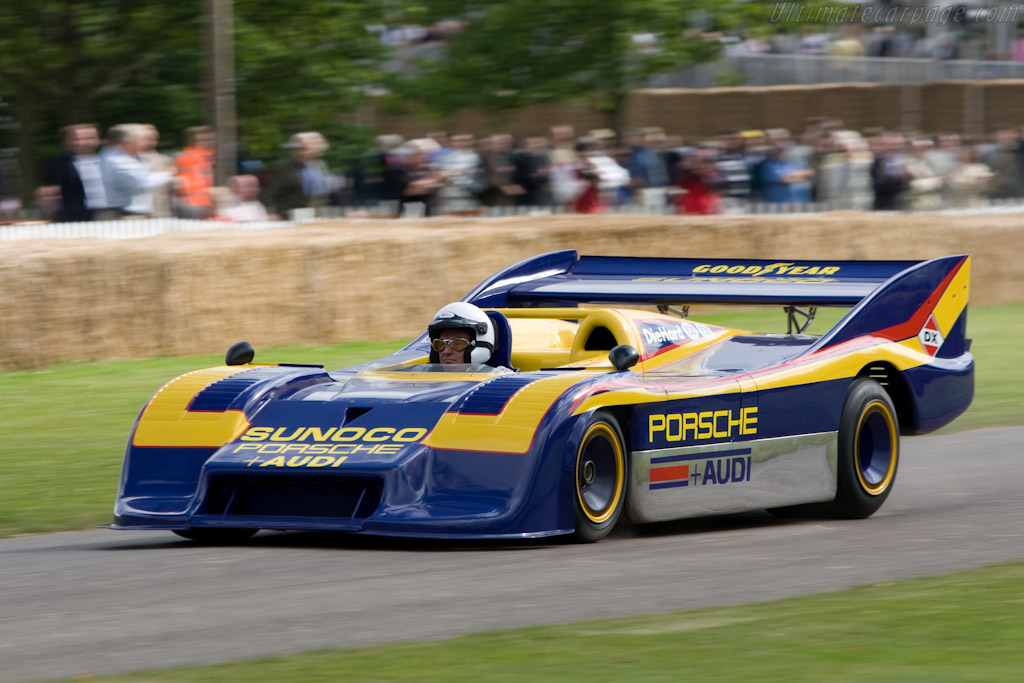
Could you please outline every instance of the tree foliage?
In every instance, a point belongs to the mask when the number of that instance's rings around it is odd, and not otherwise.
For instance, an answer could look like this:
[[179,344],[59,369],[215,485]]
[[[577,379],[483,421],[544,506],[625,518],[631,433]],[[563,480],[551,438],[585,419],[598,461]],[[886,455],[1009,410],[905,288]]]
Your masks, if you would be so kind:
[[[461,107],[485,107],[493,110],[510,109],[532,104],[584,98],[610,113],[610,124],[616,127],[628,91],[645,85],[655,75],[715,59],[721,50],[720,32],[768,34],[797,28],[800,24],[789,19],[769,20],[774,4],[765,0],[619,0],[599,3],[592,0],[437,0],[424,4],[413,1],[404,4],[405,18],[411,23],[429,23],[439,19],[463,20],[464,28],[450,42],[439,58],[421,63],[416,77],[396,83],[395,90],[401,98],[424,102],[436,114],[447,114]],[[833,0],[792,0],[789,5],[830,6]]]
[[[23,175],[32,183],[38,180],[39,161],[59,149],[58,128],[72,123],[97,122],[104,129],[119,122],[152,122],[173,145],[180,144],[181,129],[206,122],[204,103],[206,80],[202,0],[172,3],[161,0],[2,0],[0,10],[0,100],[10,103],[16,125],[7,127],[7,139],[0,144],[20,147]],[[319,129],[329,136],[346,132],[340,118],[355,107],[367,85],[375,82],[381,50],[378,40],[365,29],[376,17],[375,3],[323,0],[295,3],[266,0],[234,0],[238,123],[250,155],[267,157],[281,154],[279,146],[294,131]]]
[[96,102],[117,92],[146,73],[165,53],[180,53],[188,48],[187,36],[198,29],[198,16],[181,3],[165,3],[158,0],[102,0],[95,2],[64,0],[5,0],[0,7],[0,24],[5,28],[0,34],[0,82],[12,90],[22,102],[28,99],[44,108],[52,108],[56,122],[65,124],[81,121],[93,114]]
[[38,179],[39,159],[56,151],[59,146],[57,128],[71,123],[97,120],[103,102],[116,97],[133,84],[166,82],[158,64],[169,54],[187,53],[189,32],[199,25],[196,17],[179,4],[168,5],[157,0],[99,0],[91,3],[72,0],[5,0],[0,5],[0,66],[0,97],[10,102],[16,124],[10,127],[11,138],[3,142],[19,147],[24,195]]
[[352,133],[341,121],[344,114],[355,110],[369,88],[380,81],[378,66],[384,51],[376,37],[367,31],[367,26],[378,21],[377,3],[359,3],[340,0],[294,3],[270,2],[266,0],[235,0],[236,66],[240,131],[251,153],[257,156],[269,156],[292,133],[304,130],[319,130],[334,144]]
[[[267,158],[281,155],[279,145],[297,130],[320,130],[332,143],[336,156],[354,129],[342,123],[370,89],[380,85],[384,48],[367,27],[376,24],[429,24],[442,17],[464,21],[464,28],[442,49],[440,58],[419,65],[416,78],[388,81],[398,99],[418,99],[442,114],[467,105],[503,109],[585,96],[612,113],[612,125],[629,91],[647,82],[652,75],[714,58],[721,45],[701,32],[726,26],[763,24],[770,5],[740,0],[615,0],[432,0],[426,3],[403,0],[233,0],[239,133],[248,156]],[[176,146],[182,128],[206,122],[203,6],[211,0],[1,0],[0,17],[0,147],[18,146],[28,187],[38,178],[39,160],[58,151],[57,128],[72,123],[92,121],[104,128],[122,122],[152,122]],[[655,39],[644,49],[633,38],[645,34]]]
[[[430,10],[409,9],[411,15],[465,19],[465,28],[455,36],[441,58],[421,65],[419,77],[402,85],[400,91],[429,103],[438,112],[448,112],[463,106],[510,108],[586,95],[598,104],[613,111],[619,107],[629,90],[643,85],[655,74],[713,59],[720,50],[719,42],[706,38],[696,26],[694,10],[698,7],[726,9],[726,0],[706,0],[700,3],[685,3],[674,0],[620,0],[616,2],[595,2],[588,0],[444,0],[431,4]],[[634,41],[644,35],[650,43]]]

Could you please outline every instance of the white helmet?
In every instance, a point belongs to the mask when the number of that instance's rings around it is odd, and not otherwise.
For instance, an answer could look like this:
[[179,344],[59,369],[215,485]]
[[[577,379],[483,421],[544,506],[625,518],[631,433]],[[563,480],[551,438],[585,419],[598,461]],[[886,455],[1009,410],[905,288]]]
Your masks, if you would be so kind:
[[[428,336],[431,341],[438,337],[443,329],[465,329],[472,333],[474,343],[465,350],[464,363],[484,364],[489,360],[494,349],[495,337],[494,327],[486,313],[475,305],[464,302],[455,302],[442,307],[435,315],[428,326]],[[439,363],[439,353],[431,348],[430,363]]]

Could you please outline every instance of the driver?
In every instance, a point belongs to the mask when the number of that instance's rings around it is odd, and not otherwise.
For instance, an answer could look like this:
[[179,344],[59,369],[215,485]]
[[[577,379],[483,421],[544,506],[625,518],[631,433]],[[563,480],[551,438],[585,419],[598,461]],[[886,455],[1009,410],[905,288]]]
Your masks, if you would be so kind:
[[428,326],[428,334],[430,341],[430,353],[429,362],[445,365],[486,364],[494,350],[495,335],[493,325],[484,311],[472,304],[464,302],[455,302],[442,307],[434,316]]

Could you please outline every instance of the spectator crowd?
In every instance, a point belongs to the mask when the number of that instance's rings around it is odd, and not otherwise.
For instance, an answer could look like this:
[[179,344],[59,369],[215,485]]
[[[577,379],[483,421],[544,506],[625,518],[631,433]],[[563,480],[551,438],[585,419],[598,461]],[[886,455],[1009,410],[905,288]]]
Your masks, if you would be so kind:
[[336,212],[415,216],[496,214],[537,210],[580,213],[627,210],[651,213],[705,214],[817,209],[916,211],[974,207],[1024,197],[1024,139],[1019,129],[1006,126],[984,141],[951,134],[928,135],[914,131],[848,130],[839,119],[809,118],[799,136],[782,129],[724,131],[712,138],[688,142],[651,127],[626,131],[594,130],[578,136],[571,126],[555,125],[544,135],[518,137],[503,133],[484,137],[438,132],[407,140],[397,135],[378,136],[376,150],[333,172],[324,159],[329,143],[317,132],[296,133],[289,139],[282,159],[270,165],[249,162],[222,187],[215,183],[215,134],[203,125],[185,130],[182,149],[172,156],[159,152],[159,134],[152,125],[126,124],[112,127],[102,140],[96,125],[72,125],[63,130],[64,152],[47,164],[45,184],[36,192],[39,219],[77,221],[169,216],[228,221],[257,221],[311,216],[332,209]]
[[214,135],[209,127],[190,128],[185,134],[185,146],[175,160],[159,152],[159,134],[154,126],[146,124],[124,124],[111,127],[102,141],[97,125],[77,123],[62,130],[63,153],[46,163],[45,184],[35,192],[39,218],[70,222],[173,215],[191,218],[207,218],[212,216],[210,188],[213,184]]
[[656,127],[627,131],[621,137],[609,130],[594,130],[578,137],[569,126],[553,126],[547,136],[516,138],[505,133],[476,140],[470,135],[438,132],[407,141],[393,134],[378,137],[378,152],[350,171],[339,201],[351,207],[393,204],[397,213],[426,215],[500,213],[511,207],[591,214],[630,206],[651,213],[717,214],[810,208],[900,211],[921,211],[982,206],[992,202],[1024,197],[1024,144],[1017,128],[999,129],[992,140],[966,140],[954,134],[928,135],[913,131],[848,131],[838,119],[812,118],[798,137],[783,129],[725,131],[712,138],[688,144]]
[[924,31],[923,25],[906,27],[894,24],[878,24],[865,31],[863,24],[835,22],[831,24],[805,24],[799,32],[767,32],[763,29],[750,31],[743,34],[708,34],[722,43],[725,54],[734,55],[785,54],[843,57],[890,57],[947,60],[960,59],[981,59],[1021,61],[1024,57],[1019,51],[1024,45],[1024,31],[1013,43],[1009,54],[1000,54],[989,50],[986,37],[967,30],[968,23],[955,25],[956,30],[947,30],[931,33]]

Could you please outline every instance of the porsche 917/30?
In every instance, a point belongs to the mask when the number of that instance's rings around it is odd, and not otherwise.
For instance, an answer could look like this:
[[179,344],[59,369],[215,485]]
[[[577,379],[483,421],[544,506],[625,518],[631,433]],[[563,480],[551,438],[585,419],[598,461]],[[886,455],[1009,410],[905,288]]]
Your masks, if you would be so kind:
[[[641,523],[762,509],[864,518],[878,510],[893,489],[900,457],[900,436],[932,432],[965,411],[972,399],[974,363],[966,330],[970,259],[962,255],[923,261],[787,261],[580,256],[573,250],[532,257],[491,276],[463,299],[485,311],[494,336],[486,362],[450,368],[436,364],[427,334],[381,360],[331,372],[317,366],[254,363],[252,347],[242,342],[229,350],[225,365],[184,374],[161,387],[141,410],[128,441],[112,529],[166,529],[195,540],[240,540],[262,529],[323,529],[365,534],[442,538],[534,538],[565,534],[587,542],[602,539],[623,517]],[[788,315],[788,334],[757,334],[690,320],[691,304],[776,305]],[[849,308],[840,321],[821,336],[805,333],[818,307]]]

